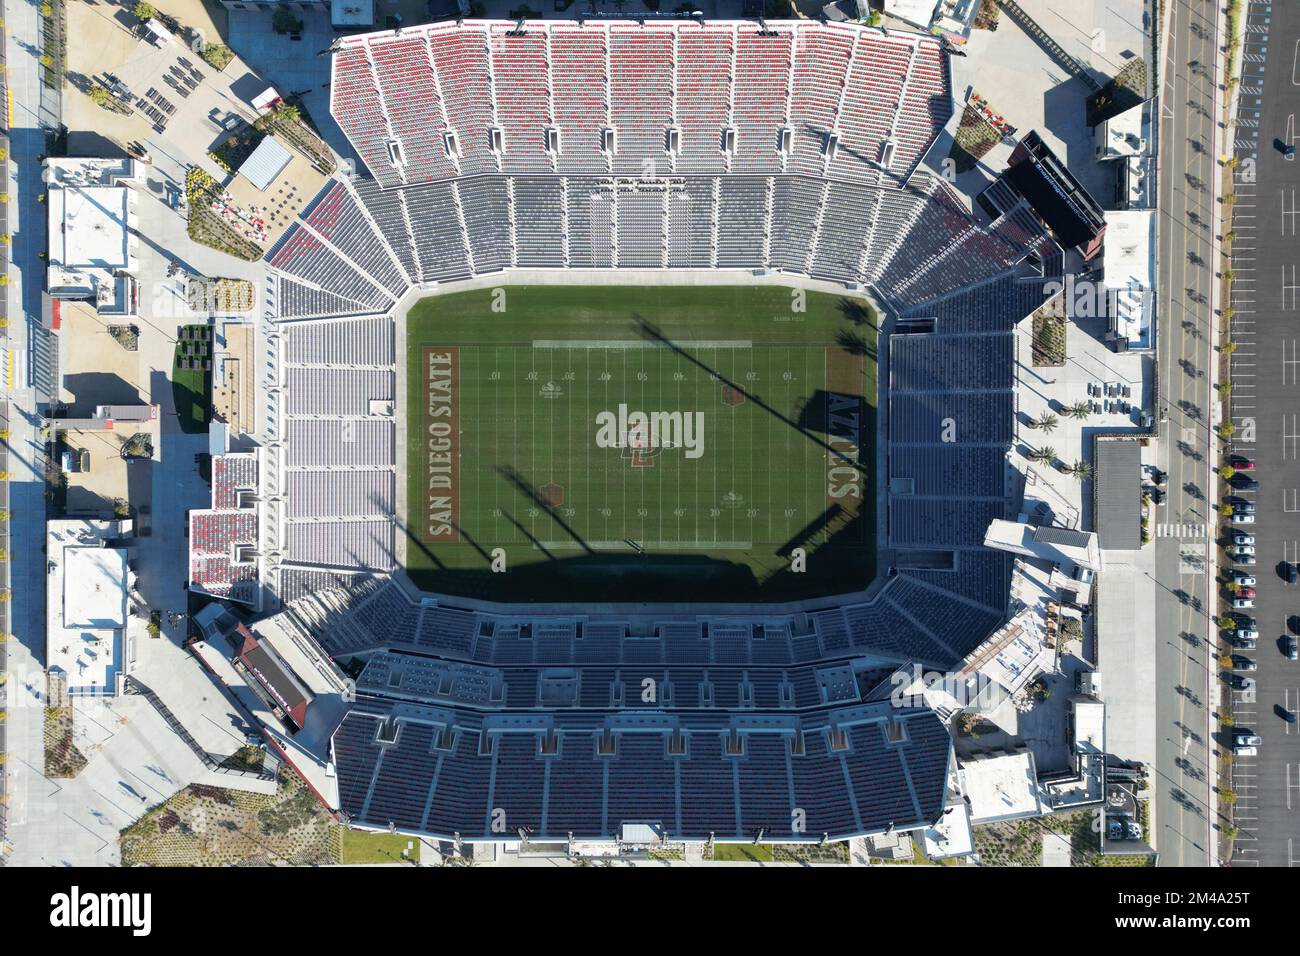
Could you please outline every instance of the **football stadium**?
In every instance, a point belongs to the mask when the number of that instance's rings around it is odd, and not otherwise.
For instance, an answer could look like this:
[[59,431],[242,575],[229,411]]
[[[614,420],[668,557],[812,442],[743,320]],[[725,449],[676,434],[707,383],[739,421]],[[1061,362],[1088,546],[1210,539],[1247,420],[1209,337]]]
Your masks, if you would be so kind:
[[[775,286],[737,285],[723,288],[659,287],[649,301],[644,287],[511,286],[421,299],[407,314],[408,533],[406,571],[425,590],[524,600],[564,587],[577,600],[705,600],[722,588],[732,600],[817,595],[863,589],[874,574],[873,465],[865,436],[874,436],[875,332],[870,308],[860,299]],[[495,550],[510,574],[492,571]],[[797,548],[806,559],[790,574]]]
[[[1010,555],[983,546],[990,520],[1016,516],[1023,492],[1006,460],[1015,417],[1016,324],[1040,305],[1064,255],[1022,197],[1002,182],[981,198],[983,220],[923,161],[954,109],[942,40],[848,23],[721,21],[679,18],[511,23],[466,20],[342,38],[333,49],[332,114],[356,151],[355,167],[334,177],[269,254],[273,438],[253,460],[214,467],[214,508],[194,538],[196,581],[214,596],[263,595],[275,625],[351,681],[348,708],[327,744],[339,812],[352,825],[469,841],[616,839],[634,824],[675,838],[812,842],[928,826],[941,816],[953,758],[946,718],[918,699],[893,700],[893,674],[912,665],[958,672],[1012,613]],[[217,556],[251,536],[256,559]]]

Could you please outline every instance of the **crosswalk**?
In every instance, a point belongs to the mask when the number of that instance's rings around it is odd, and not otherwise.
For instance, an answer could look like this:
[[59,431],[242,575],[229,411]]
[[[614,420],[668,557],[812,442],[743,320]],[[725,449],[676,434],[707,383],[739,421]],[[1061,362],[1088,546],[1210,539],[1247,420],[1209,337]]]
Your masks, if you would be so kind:
[[1204,539],[1208,537],[1208,529],[1205,523],[1164,523],[1156,525],[1156,538]]

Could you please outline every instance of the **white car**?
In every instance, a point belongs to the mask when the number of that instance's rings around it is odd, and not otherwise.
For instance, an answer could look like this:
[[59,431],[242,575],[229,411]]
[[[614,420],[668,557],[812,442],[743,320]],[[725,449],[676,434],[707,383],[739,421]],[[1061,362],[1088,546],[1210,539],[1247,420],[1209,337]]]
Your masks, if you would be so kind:
[[1236,746],[1247,747],[1257,747],[1262,745],[1262,738],[1258,735],[1241,733],[1235,735],[1234,742]]
[[1253,599],[1245,598],[1234,598],[1232,602],[1232,607],[1235,609],[1246,609],[1254,607]]
[[1250,756],[1251,757],[1256,756],[1258,752],[1256,747],[1252,746],[1235,746],[1233,750],[1235,756],[1244,757]]
[[1231,522],[1235,524],[1253,524],[1255,521],[1255,516],[1252,514],[1239,514],[1241,513],[1231,515]]
[[1233,543],[1237,545],[1252,545],[1256,544],[1254,536],[1249,534],[1238,532],[1233,535]]
[[1236,585],[1243,586],[1254,586],[1258,583],[1255,576],[1233,570],[1233,580]]
[[1233,548],[1233,553],[1236,555],[1255,555],[1256,551],[1255,547],[1250,545],[1241,545]]
[[1236,630],[1236,639],[1243,642],[1250,641],[1258,641],[1258,630],[1250,628],[1240,628]]

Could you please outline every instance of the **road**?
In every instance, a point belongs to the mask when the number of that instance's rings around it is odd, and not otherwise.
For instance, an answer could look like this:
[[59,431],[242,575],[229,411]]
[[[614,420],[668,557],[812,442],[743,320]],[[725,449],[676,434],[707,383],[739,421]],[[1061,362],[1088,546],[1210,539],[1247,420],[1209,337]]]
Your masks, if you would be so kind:
[[41,93],[39,54],[40,23],[37,5],[24,0],[4,0],[4,26],[8,54],[7,75],[12,97],[8,202],[12,260],[6,295],[15,373],[8,395],[11,407],[8,475],[10,489],[12,632],[7,649],[11,693],[6,740],[10,835],[22,833],[30,806],[53,786],[43,776],[43,707],[32,693],[17,690],[31,685],[44,693],[45,569],[43,554],[45,505],[43,451],[33,374],[41,368],[41,296],[44,285],[42,254],[46,248],[46,222],[39,156],[45,152],[44,132],[40,125]]
[[1236,157],[1233,259],[1233,335],[1231,415],[1235,427],[1233,451],[1255,458],[1261,489],[1257,496],[1256,536],[1258,592],[1254,613],[1260,631],[1257,650],[1247,655],[1257,663],[1255,701],[1233,694],[1234,730],[1256,732],[1264,739],[1257,756],[1233,759],[1234,816],[1239,830],[1231,865],[1300,866],[1300,731],[1280,718],[1278,707],[1300,712],[1300,664],[1283,658],[1280,639],[1287,632],[1289,616],[1300,614],[1300,586],[1287,585],[1280,563],[1300,561],[1300,370],[1300,335],[1297,331],[1300,194],[1300,162],[1283,157],[1278,141],[1300,142],[1295,120],[1300,113],[1300,4],[1258,2],[1249,4],[1241,96],[1234,153]]
[[1211,469],[1214,464],[1211,404],[1215,242],[1216,179],[1222,130],[1216,120],[1220,93],[1213,82],[1220,27],[1216,2],[1189,0],[1172,4],[1170,28],[1163,38],[1164,82],[1160,91],[1158,369],[1161,408],[1160,459],[1168,477],[1168,498],[1155,519],[1173,531],[1156,537],[1157,608],[1155,712],[1157,751],[1154,774],[1153,838],[1164,866],[1209,866],[1215,863],[1211,714],[1215,707],[1213,676],[1213,564],[1209,538],[1213,526]]

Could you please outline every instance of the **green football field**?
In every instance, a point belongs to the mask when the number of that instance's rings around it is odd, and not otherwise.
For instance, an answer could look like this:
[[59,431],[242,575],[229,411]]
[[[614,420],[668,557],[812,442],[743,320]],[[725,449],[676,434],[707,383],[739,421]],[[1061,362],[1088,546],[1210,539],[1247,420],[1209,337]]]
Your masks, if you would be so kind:
[[876,319],[863,300],[778,287],[599,287],[512,286],[428,298],[416,303],[407,316],[407,570],[427,590],[504,600],[577,601],[725,601],[787,600],[861,589],[874,575],[874,442],[876,387]]

